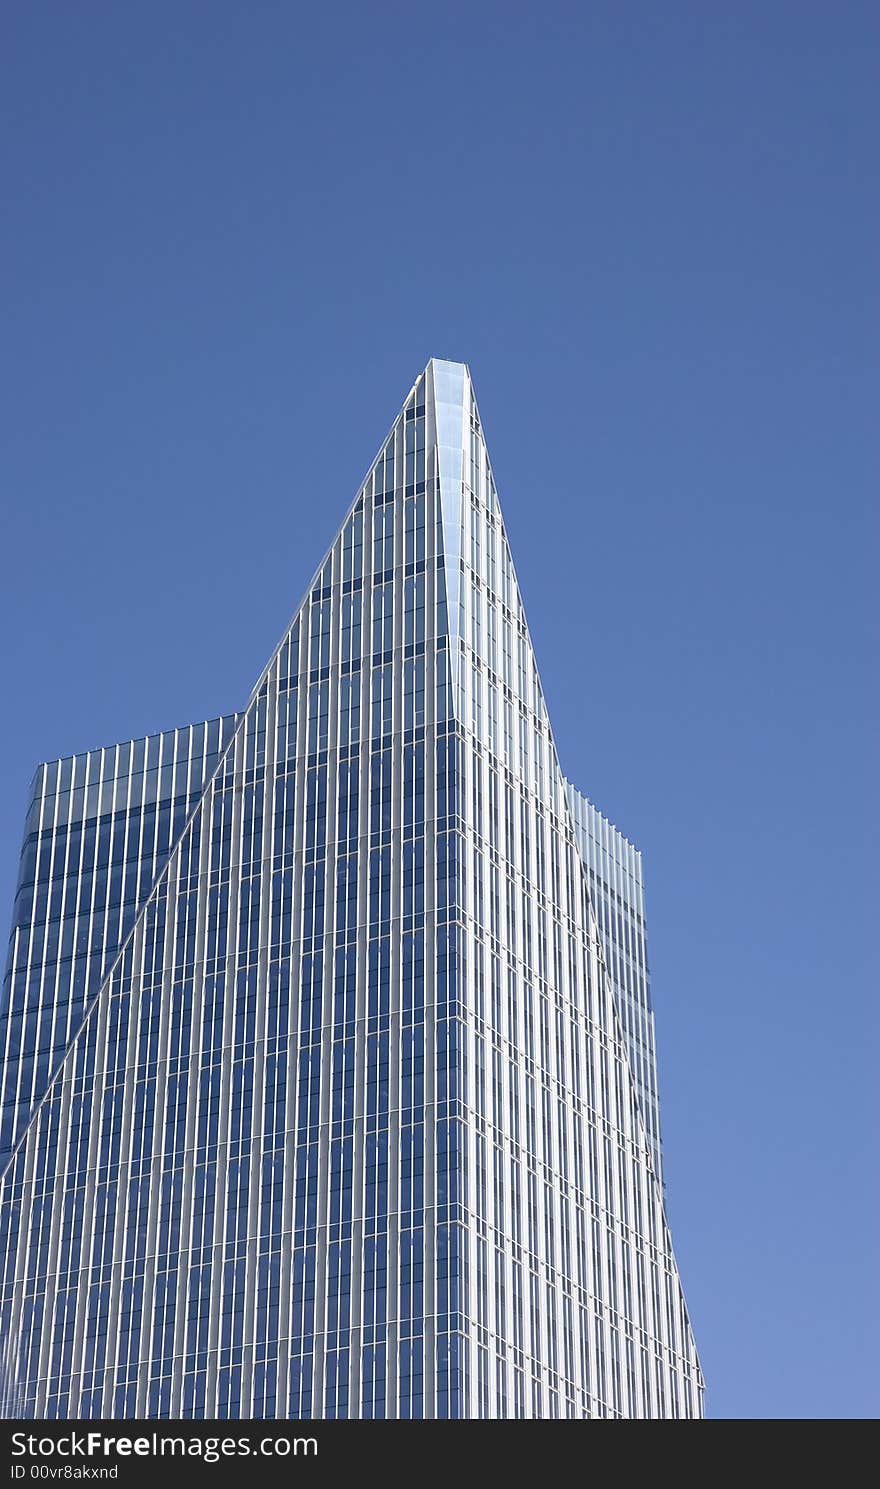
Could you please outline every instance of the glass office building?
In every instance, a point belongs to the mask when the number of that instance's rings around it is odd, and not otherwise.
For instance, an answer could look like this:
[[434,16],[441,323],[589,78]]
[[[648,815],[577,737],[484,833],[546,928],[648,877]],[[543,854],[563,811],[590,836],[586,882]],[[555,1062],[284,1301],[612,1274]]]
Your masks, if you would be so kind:
[[30,1417],[700,1417],[703,1383],[665,1216],[640,855],[561,774],[467,367],[434,360],[416,382],[307,594],[242,713],[41,766],[29,806],[0,1018],[0,1402],[5,1414]]

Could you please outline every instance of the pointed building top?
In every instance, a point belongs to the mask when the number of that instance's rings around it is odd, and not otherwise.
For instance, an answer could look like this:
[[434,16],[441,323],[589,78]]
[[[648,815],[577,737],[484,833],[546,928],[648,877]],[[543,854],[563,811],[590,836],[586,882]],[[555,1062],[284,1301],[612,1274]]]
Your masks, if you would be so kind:
[[455,369],[460,372],[463,372],[469,375],[469,368],[467,362],[452,359],[440,358],[432,356],[429,360],[425,371],[431,368],[446,369]]

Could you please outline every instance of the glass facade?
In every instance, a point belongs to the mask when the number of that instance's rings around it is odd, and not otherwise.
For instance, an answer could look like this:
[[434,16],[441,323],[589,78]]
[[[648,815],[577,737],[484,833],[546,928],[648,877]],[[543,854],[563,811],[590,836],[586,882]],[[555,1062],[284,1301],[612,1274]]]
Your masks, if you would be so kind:
[[42,767],[29,811],[2,1008],[4,1170],[0,1186],[0,1385],[5,1413],[24,1416],[415,1417],[699,1417],[703,1385],[665,1218],[639,854],[562,778],[467,368],[433,360],[416,383],[308,593],[242,714]]
[[5,1166],[14,1143],[83,1018],[85,1007],[95,994],[133,924],[136,913],[168,857],[232,733],[237,718],[233,716],[45,764],[37,772],[31,787],[2,998],[3,1022],[0,1026],[0,1167]]
[[662,1157],[654,1023],[647,956],[645,911],[641,853],[569,782],[568,795],[577,838],[588,877],[590,893],[617,1008],[627,1039],[631,1070],[649,1142],[656,1175],[662,1180]]

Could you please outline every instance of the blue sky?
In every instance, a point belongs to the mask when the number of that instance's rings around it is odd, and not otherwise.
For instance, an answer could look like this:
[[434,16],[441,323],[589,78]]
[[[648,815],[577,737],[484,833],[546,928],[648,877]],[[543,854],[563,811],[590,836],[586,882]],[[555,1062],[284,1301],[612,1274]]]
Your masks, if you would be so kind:
[[26,787],[36,761],[240,707],[414,377],[431,354],[470,362],[564,768],[645,852],[670,1216],[715,1416],[876,1416],[876,1286],[870,1261],[876,1158],[876,872],[866,828],[877,800],[868,751],[878,718],[869,672],[877,550],[870,409],[877,396],[876,155],[880,22],[870,3],[478,3],[305,6],[278,3],[15,4],[5,7],[0,82],[3,190],[2,478],[0,916],[9,916]]

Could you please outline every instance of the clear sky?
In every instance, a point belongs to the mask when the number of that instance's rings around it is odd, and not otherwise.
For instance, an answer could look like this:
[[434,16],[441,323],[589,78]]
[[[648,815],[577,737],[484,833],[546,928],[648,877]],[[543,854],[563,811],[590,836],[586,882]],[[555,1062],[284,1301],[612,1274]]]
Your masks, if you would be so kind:
[[470,362],[565,770],[645,852],[670,1217],[715,1416],[873,1416],[879,1407],[871,1198],[876,1189],[876,872],[866,824],[877,807],[867,743],[878,723],[868,674],[877,546],[870,412],[877,399],[877,170],[880,10],[854,0],[613,0],[334,4],[7,1],[0,44],[2,346],[0,918],[9,916],[26,787],[38,760],[234,710],[242,705],[411,383],[431,354]]

